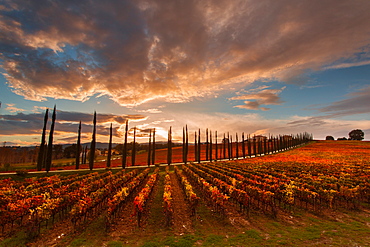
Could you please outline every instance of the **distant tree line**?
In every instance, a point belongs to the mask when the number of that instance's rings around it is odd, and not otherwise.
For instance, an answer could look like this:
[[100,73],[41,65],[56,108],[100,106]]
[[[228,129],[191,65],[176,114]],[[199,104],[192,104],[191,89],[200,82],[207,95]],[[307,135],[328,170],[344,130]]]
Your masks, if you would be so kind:
[[[364,139],[364,132],[362,130],[358,129],[353,129],[355,130],[350,131],[348,135],[349,135],[348,139],[346,137],[342,137],[336,139],[338,140],[359,140],[360,141]],[[326,136],[325,140],[335,140],[333,136]]]

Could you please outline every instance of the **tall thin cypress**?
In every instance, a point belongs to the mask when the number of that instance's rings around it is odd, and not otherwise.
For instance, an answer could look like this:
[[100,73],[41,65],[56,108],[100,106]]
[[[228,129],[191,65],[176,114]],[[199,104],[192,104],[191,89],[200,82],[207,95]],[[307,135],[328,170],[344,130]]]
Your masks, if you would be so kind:
[[259,156],[262,156],[263,151],[263,147],[262,143],[263,145],[263,140],[259,140],[258,144]]
[[239,157],[239,146],[238,139],[238,135],[236,132],[236,159],[240,158]]
[[182,160],[184,164],[185,162],[186,149],[185,138],[186,140],[185,135],[185,129],[183,126],[182,135],[183,133],[182,138]]
[[186,134],[185,143],[186,141],[185,149],[186,147],[185,156],[185,164],[187,163],[188,157],[188,150],[189,144],[188,140],[189,142],[188,137],[189,137],[188,133],[188,129],[186,124],[185,132],[186,130]]
[[272,142],[272,138],[269,132],[269,136],[267,142],[267,153],[270,154],[270,151],[272,154],[271,150],[272,152],[272,145],[271,147]]
[[128,130],[128,120],[126,120],[125,127],[125,131],[124,142],[122,156],[122,168],[125,169],[127,161],[127,146]]
[[149,134],[148,151],[148,155],[147,160],[148,167],[150,167],[151,157],[151,129],[148,131],[150,131]]
[[195,131],[194,147],[194,162],[198,161],[197,160],[198,155],[197,152],[198,154],[197,139],[197,131]]
[[134,133],[132,152],[132,157],[131,155],[132,161],[132,166],[136,165],[135,164],[136,158],[136,127],[134,127]]
[[230,135],[229,141],[230,139],[229,144],[229,153],[230,151],[229,156],[229,161],[230,159],[233,160],[233,148],[232,135]]
[[38,157],[37,166],[37,170],[40,171],[44,165],[45,156],[45,152],[46,138],[45,139],[46,134],[46,130],[48,118],[48,110],[47,108],[45,114],[44,119],[44,123],[42,135],[40,147]]
[[90,147],[89,164],[89,169],[92,170],[93,170],[94,160],[95,156],[96,142],[96,111],[94,111],[93,124],[92,140],[91,143]]
[[153,135],[152,139],[153,137],[153,142],[152,147],[153,145],[152,150],[152,157],[151,155],[152,161],[152,165],[156,164],[155,163],[155,154],[156,150],[155,141],[155,127],[153,130]]
[[212,152],[213,154],[212,150],[213,152],[212,148],[213,150],[212,143],[212,133],[210,129],[209,133],[210,139],[210,145],[209,152],[210,156],[209,159],[212,163]]
[[110,167],[111,165],[111,161],[112,145],[112,124],[111,122],[110,128],[110,132],[109,143],[108,150],[107,163],[107,167]]
[[256,158],[258,153],[257,148],[257,141],[254,135],[253,142],[253,153]]
[[53,136],[55,124],[56,116],[56,105],[55,105],[53,110],[52,121],[49,135],[49,139],[47,152],[46,163],[46,171],[49,172],[51,167],[52,160],[52,156],[53,140]]
[[167,157],[167,162],[169,166],[172,162],[172,128],[171,126],[168,132],[168,141],[167,148],[168,146]]
[[244,160],[246,157],[246,153],[245,150],[246,152],[245,147],[245,139],[244,132],[242,132],[242,153]]
[[230,139],[231,138],[229,132],[228,133],[228,139],[227,137],[228,143],[228,157],[230,161],[232,157],[230,156],[232,156],[231,151],[232,153],[231,146],[232,143]]
[[206,130],[206,159],[208,162],[209,158],[208,160],[209,154],[209,147],[208,132],[208,127]]
[[78,135],[76,151],[76,160],[75,158],[76,169],[79,169],[80,162],[81,146],[81,120],[79,123],[78,131]]
[[215,131],[215,159],[217,162],[218,158],[218,144],[217,141],[218,143],[217,138],[217,131]]
[[198,130],[198,163],[200,163],[201,159],[201,143],[200,141],[201,137],[200,139],[201,134],[200,131],[200,127]]
[[224,132],[223,141],[223,158],[226,159],[226,137]]

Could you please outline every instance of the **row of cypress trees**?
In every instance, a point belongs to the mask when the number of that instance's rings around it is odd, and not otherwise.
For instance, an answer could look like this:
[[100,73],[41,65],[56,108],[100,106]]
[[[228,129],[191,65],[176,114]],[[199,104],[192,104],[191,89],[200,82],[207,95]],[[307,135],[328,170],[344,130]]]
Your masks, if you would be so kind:
[[[237,132],[235,136],[235,142],[233,142],[232,135],[224,133],[221,147],[218,143],[218,134],[216,130],[214,133],[215,139],[215,143],[213,143],[212,132],[207,128],[205,132],[206,143],[201,143],[201,130],[195,131],[194,134],[194,154],[195,160],[193,161],[200,163],[202,159],[201,154],[202,146],[205,145],[205,161],[215,161],[223,159],[227,159],[231,160],[235,158],[256,156],[265,154],[274,153],[278,151],[285,150],[292,147],[313,140],[312,135],[307,133],[301,133],[296,135],[278,136],[271,136],[264,138],[261,140],[256,140],[256,137],[247,136],[246,139],[243,131],[241,138],[242,139],[239,143],[239,137]],[[185,165],[188,161],[189,145],[188,139],[189,137],[187,125],[183,128],[182,147],[182,160]],[[172,130],[170,126],[168,134],[168,143],[167,162],[169,166],[172,161]],[[239,153],[241,147],[241,153]]]
[[[248,156],[266,153],[273,152],[277,149],[284,149],[307,141],[312,139],[312,135],[306,133],[293,136],[291,141],[284,140],[281,136],[276,138],[270,137],[269,140],[251,142],[249,135],[247,139],[247,151],[244,131],[241,136],[242,140],[239,144],[238,134],[234,135],[236,139],[233,146],[232,136],[228,133],[223,135],[223,145],[219,146],[217,142],[217,131],[214,132],[215,136],[215,143],[213,144],[212,132],[207,128],[205,132],[206,136],[205,149],[205,160],[210,161],[228,157],[230,159],[240,157],[239,152],[239,145],[242,145],[242,157],[246,158],[246,152],[248,152]],[[44,167],[47,172],[50,171],[52,159],[53,138],[56,116],[56,106],[54,106],[52,117],[52,121],[49,134],[49,141],[47,145],[46,140],[46,130],[48,119],[48,109],[46,110],[44,118],[44,123],[37,165],[37,170],[41,171]],[[94,166],[96,143],[96,111],[94,111],[93,120],[93,125],[92,138],[89,155],[89,169],[92,170]],[[149,131],[148,155],[147,162],[148,166],[155,164],[155,129]],[[182,148],[182,157],[183,163],[187,164],[188,160],[189,146],[189,136],[187,124],[183,129]],[[201,163],[201,130],[199,129],[194,134],[194,146],[195,162]],[[122,159],[122,168],[126,168],[128,149],[128,120],[126,120]],[[173,145],[172,138],[172,127],[170,127],[168,132],[167,149],[167,163],[169,166],[172,162],[172,149]],[[76,169],[79,169],[80,164],[81,144],[81,121],[79,122],[78,131],[76,157]],[[110,128],[108,152],[107,163],[107,167],[111,167],[112,137],[113,128],[111,123]],[[131,164],[135,166],[136,158],[136,126],[133,129],[133,142],[131,160]],[[82,151],[82,163],[86,163],[87,155],[87,146]],[[232,154],[235,146],[235,156]],[[218,148],[222,149],[220,154]],[[215,145],[215,150],[212,146]]]

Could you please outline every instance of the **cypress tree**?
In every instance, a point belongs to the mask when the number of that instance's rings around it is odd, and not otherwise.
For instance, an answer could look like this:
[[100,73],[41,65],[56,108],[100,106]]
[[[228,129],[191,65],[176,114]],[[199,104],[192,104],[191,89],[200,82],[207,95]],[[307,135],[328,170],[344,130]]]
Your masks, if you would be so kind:
[[257,156],[257,152],[258,154],[257,147],[257,142],[254,134],[253,139],[253,154],[256,158]]
[[153,145],[152,150],[152,157],[151,155],[152,161],[152,165],[156,164],[155,163],[155,147],[156,149],[155,144],[155,127],[153,130],[153,142],[152,147]]
[[93,124],[93,128],[92,139],[90,148],[89,165],[89,169],[92,170],[93,170],[94,160],[95,156],[96,142],[96,111],[94,111]]
[[272,154],[272,137],[269,133],[268,146],[268,152],[270,155],[270,151]]
[[229,160],[233,160],[233,149],[232,134],[229,138]]
[[215,131],[215,161],[219,160],[218,159],[218,150],[217,135],[217,131]]
[[47,108],[45,114],[44,119],[44,123],[42,135],[40,147],[38,157],[37,166],[37,170],[40,171],[44,165],[45,155],[45,149],[46,139],[45,141],[47,123],[48,119],[48,110]]
[[107,163],[107,167],[110,167],[111,165],[111,160],[112,144],[112,124],[111,122],[110,129],[110,134],[109,143],[108,150]]
[[236,159],[240,158],[239,157],[239,148],[238,139],[238,135],[236,132]]
[[226,159],[226,137],[224,132],[223,139],[223,158]]
[[200,139],[201,134],[200,131],[200,127],[198,130],[198,163],[200,163],[201,157],[201,143],[200,141],[201,137]]
[[168,142],[167,147],[168,145],[167,158],[167,162],[169,166],[172,162],[172,127],[170,127],[168,134]]
[[186,124],[185,134],[186,132],[185,144],[186,142],[185,147],[185,159],[184,163],[186,164],[187,163],[188,155],[188,145],[189,147],[188,143],[189,145],[188,140],[188,129]]
[[53,110],[52,119],[51,127],[49,135],[49,139],[47,152],[46,163],[46,171],[49,172],[51,167],[52,160],[52,156],[53,140],[53,136],[55,124],[56,116],[56,105],[55,105]]
[[212,150],[213,152],[212,148],[213,150],[212,143],[212,134],[211,129],[209,133],[210,139],[210,147],[209,151],[210,155],[209,159],[212,163]]
[[194,162],[198,161],[197,160],[198,155],[197,152],[198,154],[197,141],[197,131],[195,131],[195,135],[194,146]]
[[123,147],[122,162],[122,168],[125,169],[127,160],[127,145],[128,129],[128,120],[126,120],[125,131],[124,143]]
[[263,140],[259,140],[258,143],[259,156],[262,156],[263,150]]
[[244,160],[246,157],[246,153],[245,150],[246,152],[245,147],[245,139],[244,132],[242,132],[242,152]]
[[132,154],[131,159],[132,157],[132,166],[136,165],[135,164],[136,156],[136,127],[134,127],[134,134],[133,138],[134,137],[133,141]]
[[186,146],[185,141],[185,129],[183,126],[183,130],[182,133],[183,131],[182,142],[182,159],[183,163],[185,163],[185,159],[186,149],[185,144]]
[[148,167],[150,167],[151,159],[151,130],[150,128],[149,136],[148,151],[148,156],[147,161]]
[[209,144],[208,135],[208,127],[206,130],[206,159],[208,162],[209,158],[209,147],[208,144],[209,146],[208,142]]
[[76,159],[75,163],[76,165],[76,169],[79,169],[80,161],[81,146],[80,141],[81,143],[81,121],[79,122],[78,135],[77,143],[76,154]]
[[232,142],[230,143],[231,140],[229,139],[231,138],[229,132],[228,133],[228,139],[227,137],[228,143],[228,157],[230,161],[232,157],[230,156],[232,156],[231,151],[232,153],[231,146]]

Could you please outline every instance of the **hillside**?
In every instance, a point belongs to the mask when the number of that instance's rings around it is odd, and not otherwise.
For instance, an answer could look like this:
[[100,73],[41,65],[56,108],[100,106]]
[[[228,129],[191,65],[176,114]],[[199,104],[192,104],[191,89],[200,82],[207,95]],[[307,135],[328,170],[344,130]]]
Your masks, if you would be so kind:
[[[115,171],[117,175],[108,180],[124,176],[132,176],[132,181],[117,190],[129,193],[116,211],[112,211],[113,195],[118,193],[108,192],[108,197],[94,206],[76,222],[72,220],[74,216],[69,210],[56,214],[54,225],[49,218],[47,228],[44,222],[41,226],[40,234],[31,239],[24,221],[23,226],[15,224],[11,232],[7,232],[9,225],[5,229],[0,246],[18,246],[28,242],[28,246],[263,246],[320,246],[324,245],[337,246],[367,246],[370,242],[370,183],[370,142],[327,141],[313,143],[296,149],[263,157],[234,161],[215,162],[206,164],[191,164],[184,166],[165,166],[149,170],[129,168],[120,175],[120,171]],[[170,203],[171,213],[165,213],[166,205],[164,199],[170,184]],[[129,189],[134,180],[139,179],[139,175],[131,175],[134,170],[144,176],[136,189]],[[186,178],[199,200],[194,197],[189,197],[189,189],[182,177]],[[141,200],[139,196],[150,183],[149,197]],[[138,219],[139,203],[144,203],[143,211]],[[92,180],[98,182],[102,178]],[[105,188],[109,188],[109,184],[105,184]],[[192,204],[193,199],[198,203]]]

